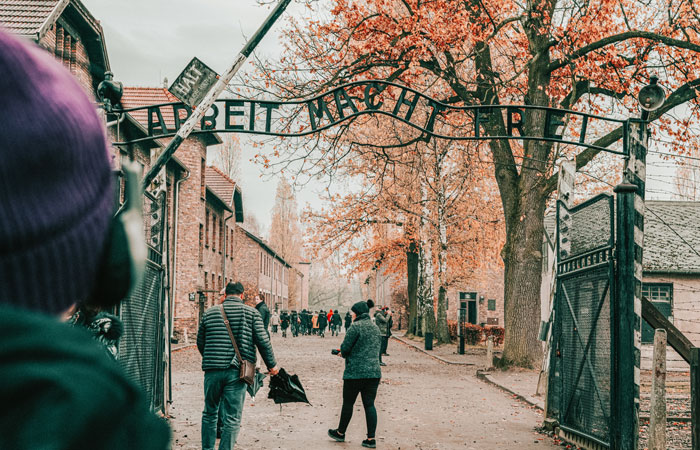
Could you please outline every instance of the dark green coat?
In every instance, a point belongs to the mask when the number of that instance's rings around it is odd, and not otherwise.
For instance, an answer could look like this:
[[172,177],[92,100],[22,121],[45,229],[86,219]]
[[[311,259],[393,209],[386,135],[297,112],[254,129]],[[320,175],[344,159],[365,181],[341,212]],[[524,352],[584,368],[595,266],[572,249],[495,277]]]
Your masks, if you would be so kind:
[[153,414],[140,388],[127,378],[123,370],[92,337],[85,329],[73,327],[49,316],[0,305],[0,403],[5,408],[0,417],[0,449],[27,450],[45,449],[62,450],[93,448],[112,450],[134,449],[149,450],[165,450],[170,448],[170,432],[166,423]]
[[378,327],[370,320],[369,314],[361,314],[356,319],[348,330],[341,346],[341,354],[346,360],[345,368],[343,379],[381,378],[381,369],[379,363],[379,356],[381,344],[381,339]]
[[380,335],[385,336],[387,335],[387,331],[388,317],[386,313],[380,310],[377,310],[374,315],[375,323],[379,329]]

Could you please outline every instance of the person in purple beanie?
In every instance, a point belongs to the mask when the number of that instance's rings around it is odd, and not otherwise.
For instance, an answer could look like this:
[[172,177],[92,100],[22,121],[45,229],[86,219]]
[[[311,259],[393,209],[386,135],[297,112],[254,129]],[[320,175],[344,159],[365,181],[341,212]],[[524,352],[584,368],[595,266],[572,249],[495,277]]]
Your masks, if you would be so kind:
[[135,213],[129,208],[129,214],[114,216],[112,177],[104,127],[93,104],[67,69],[35,45],[12,36],[0,29],[0,343],[0,432],[0,449],[167,449],[171,440],[167,424],[152,413],[139,388],[128,380],[120,366],[86,330],[61,322],[60,317],[70,314],[79,305],[109,306],[124,297],[138,276],[140,250],[133,232]]

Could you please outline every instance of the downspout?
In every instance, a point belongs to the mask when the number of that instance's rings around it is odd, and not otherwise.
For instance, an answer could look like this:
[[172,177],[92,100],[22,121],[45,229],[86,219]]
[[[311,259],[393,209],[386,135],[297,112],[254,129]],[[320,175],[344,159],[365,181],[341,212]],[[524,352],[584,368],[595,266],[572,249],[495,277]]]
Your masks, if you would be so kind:
[[[233,211],[229,217],[225,218],[223,224],[224,234],[223,245],[224,249],[223,254],[223,258],[222,271],[224,279],[226,278],[226,253],[228,248],[228,244],[227,240],[228,234],[226,227],[226,222],[230,219],[235,215],[235,211]],[[234,210],[235,210],[235,202],[234,204]]]
[[[180,183],[190,178],[191,172],[185,168],[186,175],[175,183],[174,197],[173,201],[174,207],[174,235],[173,240],[174,244],[173,255],[173,269],[171,272],[173,279],[176,273],[178,237],[179,211],[179,191]],[[170,337],[169,341],[173,338],[174,310],[176,295],[177,283],[171,280],[172,294],[170,304],[170,312],[169,316],[170,326]]]

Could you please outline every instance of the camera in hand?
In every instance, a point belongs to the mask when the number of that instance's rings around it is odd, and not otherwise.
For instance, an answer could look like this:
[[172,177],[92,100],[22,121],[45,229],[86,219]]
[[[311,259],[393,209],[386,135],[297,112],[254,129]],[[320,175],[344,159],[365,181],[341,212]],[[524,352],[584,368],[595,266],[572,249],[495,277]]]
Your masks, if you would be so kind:
[[338,349],[332,349],[331,352],[333,355],[338,355],[340,352],[340,350]]

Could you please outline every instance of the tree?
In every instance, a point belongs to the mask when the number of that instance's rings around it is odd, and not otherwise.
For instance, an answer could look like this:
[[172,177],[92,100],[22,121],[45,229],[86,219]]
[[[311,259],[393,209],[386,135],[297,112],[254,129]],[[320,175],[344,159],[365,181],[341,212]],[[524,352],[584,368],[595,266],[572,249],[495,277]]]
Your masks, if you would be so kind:
[[[674,179],[674,184],[676,195],[680,200],[691,201],[700,201],[700,165],[697,164],[697,161],[691,161],[680,165],[677,169]],[[697,158],[700,154],[695,148],[693,156]]]
[[239,182],[241,173],[240,172],[242,153],[242,148],[238,136],[233,133],[223,133],[222,136],[223,143],[219,145],[209,148],[211,164],[218,168],[234,181]]
[[[362,179],[356,181],[357,189],[340,196],[330,196],[328,210],[309,210],[305,215],[317,225],[311,240],[317,255],[343,248],[354,273],[365,273],[371,298],[375,271],[380,267],[389,274],[400,274],[408,279],[409,317],[409,333],[421,335],[425,332],[434,332],[439,344],[450,341],[447,319],[447,290],[450,285],[467,277],[477,269],[477,261],[472,255],[498,254],[503,240],[496,235],[503,221],[497,197],[487,198],[474,181],[480,179],[479,163],[467,164],[465,151],[452,151],[457,144],[443,141],[433,141],[429,143],[417,143],[409,149],[385,149],[391,160],[391,168],[368,157],[356,159],[353,165],[346,164],[343,169],[346,175],[354,174],[354,167],[362,171]],[[491,248],[483,242],[493,243]]]
[[[648,81],[651,72],[663,74],[663,84],[670,92],[663,106],[648,117],[661,130],[674,137],[689,133],[683,123],[698,121],[697,94],[700,66],[700,16],[694,3],[683,0],[605,0],[581,3],[570,0],[531,0],[523,3],[507,0],[452,1],[392,0],[334,0],[328,15],[305,22],[292,21],[286,37],[287,48],[279,64],[267,63],[258,67],[268,90],[286,98],[304,98],[347,81],[370,78],[395,80],[430,93],[445,103],[460,105],[493,105],[517,103],[578,110],[596,114],[626,117],[636,114],[635,92]],[[556,187],[555,163],[562,157],[574,157],[578,171],[583,169],[601,153],[597,149],[576,150],[541,141],[490,140],[488,148],[504,214],[506,241],[501,254],[505,265],[505,338],[503,362],[528,367],[540,360],[540,346],[537,339],[540,310],[541,250],[545,204]],[[315,158],[308,143],[294,149],[307,166],[325,171],[374,142],[346,140],[346,132],[359,136],[369,119],[358,118],[314,142]],[[524,136],[543,136],[545,126],[544,113],[530,113],[520,119]],[[598,147],[619,146],[623,129],[598,127],[594,131]],[[493,113],[483,128],[484,136],[506,136],[506,117]],[[673,138],[669,149],[682,154],[699,141],[696,134],[681,140]],[[449,116],[440,118],[445,126],[452,125],[455,132],[474,125],[468,119],[452,124]],[[677,106],[691,102],[682,121],[667,113]],[[414,135],[399,136],[403,143],[421,138]],[[576,118],[566,116],[563,122],[575,125]],[[362,99],[362,93],[351,93]]]
[[[299,222],[298,209],[294,193],[290,184],[282,176],[278,183],[275,201],[272,211],[270,230],[270,245],[290,264],[297,264],[301,261],[302,240]],[[295,302],[299,294],[300,287],[297,278],[292,271],[297,269],[292,266],[288,283],[288,296],[290,307],[295,306]]]

